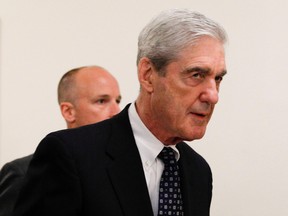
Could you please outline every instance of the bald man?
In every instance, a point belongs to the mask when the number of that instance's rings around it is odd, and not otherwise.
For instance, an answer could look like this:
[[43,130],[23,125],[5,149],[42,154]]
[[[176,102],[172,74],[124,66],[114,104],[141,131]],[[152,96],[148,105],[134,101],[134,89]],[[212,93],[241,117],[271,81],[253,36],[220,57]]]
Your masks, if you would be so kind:
[[[118,82],[106,69],[98,66],[86,66],[73,69],[63,75],[58,85],[58,101],[62,115],[66,122],[68,128],[74,128],[102,121],[115,115],[120,111],[119,105],[121,98]],[[33,155],[31,155],[17,159],[4,165],[0,173],[0,216],[7,216],[11,214],[13,208],[20,189],[22,185],[23,179]]]
[[85,67],[74,69],[64,74],[58,85],[58,102],[63,116],[67,124],[67,128],[73,128],[102,121],[115,115],[120,112],[119,105],[121,98],[118,82],[107,70],[97,66],[92,66],[88,67]]

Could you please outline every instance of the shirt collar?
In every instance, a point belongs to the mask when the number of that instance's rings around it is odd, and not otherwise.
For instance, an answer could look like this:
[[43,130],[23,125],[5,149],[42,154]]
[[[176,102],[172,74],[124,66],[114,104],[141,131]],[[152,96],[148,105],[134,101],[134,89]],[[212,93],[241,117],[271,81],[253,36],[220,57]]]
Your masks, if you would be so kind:
[[[158,140],[149,130],[144,124],[140,118],[136,110],[135,103],[133,103],[129,108],[128,113],[132,129],[136,143],[138,149],[141,157],[142,163],[149,166],[153,164],[158,155],[161,151],[165,145]],[[179,152],[175,145],[168,145],[174,150],[175,154],[176,160],[179,160],[180,156]]]

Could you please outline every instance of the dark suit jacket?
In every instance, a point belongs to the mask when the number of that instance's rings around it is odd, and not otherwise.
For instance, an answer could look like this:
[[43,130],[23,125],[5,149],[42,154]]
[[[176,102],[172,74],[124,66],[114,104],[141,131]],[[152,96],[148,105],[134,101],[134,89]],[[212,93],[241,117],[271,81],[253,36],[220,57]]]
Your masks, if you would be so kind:
[[23,181],[24,176],[28,168],[28,166],[32,157],[32,155],[30,155],[25,157],[14,160],[4,165],[0,172],[0,216],[10,216],[12,212],[15,203],[17,199],[20,188],[22,187]]
[[[14,216],[61,216],[74,216],[78,215],[85,216],[153,216],[153,213],[140,157],[134,138],[128,116],[128,105],[120,114],[108,120],[95,124],[74,129],[65,130],[52,133],[45,137],[39,145],[30,164],[27,174],[27,182],[20,194]],[[185,143],[178,143],[177,147],[181,155],[180,162],[181,179],[184,202],[185,216],[208,216],[211,199],[212,187],[212,177],[210,169],[206,161]]]

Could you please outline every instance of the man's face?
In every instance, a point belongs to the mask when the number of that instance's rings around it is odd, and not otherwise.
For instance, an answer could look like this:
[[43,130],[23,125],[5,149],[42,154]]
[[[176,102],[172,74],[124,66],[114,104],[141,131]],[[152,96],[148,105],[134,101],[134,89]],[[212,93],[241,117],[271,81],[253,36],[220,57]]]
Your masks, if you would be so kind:
[[112,117],[120,111],[119,105],[121,98],[118,84],[115,78],[106,72],[93,72],[87,70],[93,70],[93,68],[81,69],[87,71],[80,71],[76,78],[76,97],[74,105],[75,117],[75,121],[72,127],[77,127],[98,122]]
[[152,109],[153,117],[156,121],[158,125],[157,127],[163,129],[159,134],[165,134],[169,139],[165,141],[169,144],[183,140],[192,140],[202,138],[205,133],[206,127],[211,117],[215,105],[218,101],[219,86],[222,79],[226,72],[224,49],[222,44],[215,39],[208,37],[203,37],[198,42],[196,46],[185,48],[181,53],[180,57],[175,61],[170,63],[166,68],[166,74],[164,77],[156,76],[153,87],[154,89],[151,95]]

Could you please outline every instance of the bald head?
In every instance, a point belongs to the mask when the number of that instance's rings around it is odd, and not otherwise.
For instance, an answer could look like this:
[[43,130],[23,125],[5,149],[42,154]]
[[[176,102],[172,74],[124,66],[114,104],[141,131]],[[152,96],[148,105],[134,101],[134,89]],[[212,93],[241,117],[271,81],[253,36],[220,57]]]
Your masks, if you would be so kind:
[[119,105],[121,98],[118,82],[106,69],[98,66],[89,66],[74,69],[67,72],[61,79],[58,86],[58,102],[60,106],[62,115],[66,121],[68,129],[94,123],[104,120],[111,117],[120,111]]

